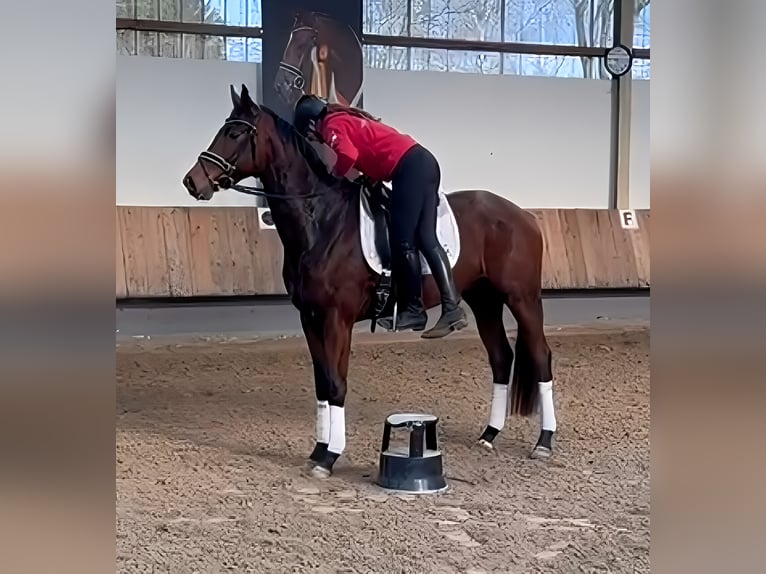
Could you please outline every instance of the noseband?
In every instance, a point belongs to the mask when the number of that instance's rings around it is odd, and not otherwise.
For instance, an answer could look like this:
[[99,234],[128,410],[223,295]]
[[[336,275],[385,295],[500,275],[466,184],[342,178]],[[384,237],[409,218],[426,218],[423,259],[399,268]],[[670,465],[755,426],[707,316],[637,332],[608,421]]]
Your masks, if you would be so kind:
[[[301,70],[296,66],[289,64],[282,60],[279,64],[279,69],[283,70],[291,79],[288,83],[288,87],[300,91],[301,93],[305,93],[304,89],[305,85],[305,79]],[[314,40],[316,37],[316,32],[311,26],[302,26],[291,30],[290,41],[292,40],[292,36],[297,32],[306,31],[314,32]]]
[[288,87],[304,93],[305,81],[301,69],[286,63],[284,61],[280,61],[279,68],[288,74],[292,79],[287,83]]

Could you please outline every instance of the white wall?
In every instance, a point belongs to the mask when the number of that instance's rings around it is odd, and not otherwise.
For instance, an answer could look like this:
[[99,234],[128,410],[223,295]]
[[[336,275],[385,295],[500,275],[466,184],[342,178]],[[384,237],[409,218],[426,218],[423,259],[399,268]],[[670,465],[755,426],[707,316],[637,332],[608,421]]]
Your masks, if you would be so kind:
[[527,208],[568,207],[598,208],[608,207],[610,124],[610,85],[608,81],[516,76],[483,76],[455,73],[372,70],[366,74],[365,107],[401,130],[409,132],[436,155],[442,167],[443,187],[448,191],[463,188],[488,188]]
[[650,80],[633,81],[631,100],[630,177],[630,208],[635,209],[650,209]]
[[[256,94],[260,69],[258,65],[224,61],[172,59],[150,57],[118,56],[116,87],[116,169],[116,204],[122,205],[165,206],[188,206],[203,205],[192,198],[182,184],[182,178],[194,163],[199,153],[207,147],[231,110],[229,85],[233,83],[239,92],[242,83],[246,84],[251,93]],[[205,206],[255,205],[255,198],[233,192],[220,192]]]
[[[441,163],[445,191],[467,188],[488,188],[528,208],[608,208],[610,91],[609,81],[511,76],[483,76],[455,73],[366,70],[365,107],[400,129],[410,133],[432,150]],[[183,176],[210,141],[230,110],[229,83],[239,87],[243,82],[256,92],[259,65],[230,62],[117,56],[117,205],[191,206],[200,205],[188,195],[180,182]],[[631,137],[641,145],[633,151],[631,181],[640,188],[648,179],[648,85],[645,107],[641,88],[634,90],[634,122]],[[254,205],[256,199],[233,192],[221,192],[204,205]],[[644,206],[639,192],[637,207]]]

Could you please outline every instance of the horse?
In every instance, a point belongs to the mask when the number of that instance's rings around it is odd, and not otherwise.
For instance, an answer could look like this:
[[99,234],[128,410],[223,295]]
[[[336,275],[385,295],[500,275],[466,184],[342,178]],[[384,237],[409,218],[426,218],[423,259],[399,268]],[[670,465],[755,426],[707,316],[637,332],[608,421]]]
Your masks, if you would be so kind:
[[[202,152],[182,180],[187,192],[198,201],[209,201],[218,190],[238,187],[237,182],[250,176],[259,178],[284,250],[282,276],[293,305],[297,308],[312,362],[317,404],[316,440],[308,461],[310,475],[321,478],[329,477],[346,444],[345,407],[352,329],[357,322],[374,318],[374,290],[379,277],[366,263],[360,241],[360,184],[332,176],[311,144],[289,123],[268,108],[254,103],[244,83],[239,94],[230,86],[233,109],[206,150]],[[458,225],[461,246],[453,277],[473,315],[492,370],[493,388],[490,418],[478,442],[490,451],[508,416],[508,394],[512,415],[529,416],[540,406],[541,430],[530,457],[547,458],[553,454],[552,440],[556,427],[552,390],[552,355],[544,334],[541,283],[543,239],[534,215],[502,197],[486,190],[460,190],[446,195]],[[504,305],[509,308],[518,325],[515,353],[510,344],[503,323]],[[424,305],[430,309],[439,304],[439,294],[432,276],[424,276]]]
[[331,102],[346,105],[358,105],[362,94],[363,78],[363,55],[361,42],[352,28],[324,14],[316,12],[298,12],[294,20],[293,27],[274,81],[274,89],[284,102],[292,108],[302,94],[309,93],[322,97]]

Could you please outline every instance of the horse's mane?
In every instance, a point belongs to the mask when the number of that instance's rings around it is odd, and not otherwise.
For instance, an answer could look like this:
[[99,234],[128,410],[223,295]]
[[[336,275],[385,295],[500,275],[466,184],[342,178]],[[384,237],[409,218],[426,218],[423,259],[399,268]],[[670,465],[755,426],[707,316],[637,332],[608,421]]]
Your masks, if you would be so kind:
[[328,191],[336,192],[330,202],[321,202],[322,208],[319,212],[310,212],[308,219],[326,231],[318,232],[322,240],[331,244],[338,240],[344,228],[339,222],[338,217],[348,206],[353,205],[352,197],[359,197],[353,193],[347,193],[351,187],[357,192],[361,192],[361,186],[344,178],[337,178],[329,171],[319,155],[306,138],[302,136],[295,127],[272,110],[263,106],[258,106],[272,118],[280,136],[288,140],[293,144]]
[[328,171],[327,167],[318,154],[305,137],[302,136],[292,124],[285,120],[274,111],[264,106],[259,106],[261,110],[265,111],[273,120],[280,134],[291,141],[306,160],[310,167],[323,183],[331,187],[340,187],[349,182],[343,178],[338,178]]

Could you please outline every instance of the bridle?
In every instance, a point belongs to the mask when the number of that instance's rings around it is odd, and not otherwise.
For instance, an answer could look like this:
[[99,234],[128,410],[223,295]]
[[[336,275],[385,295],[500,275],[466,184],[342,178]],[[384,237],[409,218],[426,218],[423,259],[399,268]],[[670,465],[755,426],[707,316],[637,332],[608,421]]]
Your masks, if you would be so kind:
[[[305,94],[305,79],[301,70],[297,67],[287,63],[283,60],[279,62],[279,69],[280,69],[287,73],[291,80],[287,85],[291,88],[299,91],[303,94]],[[314,35],[314,41],[316,38],[316,32],[312,26],[301,26],[292,30],[290,36],[290,41],[292,41],[292,37],[296,32],[305,31],[311,31]]]
[[287,85],[292,89],[299,90],[302,94],[305,93],[305,80],[302,71],[298,68],[282,61],[280,61],[279,68],[287,73],[291,78]]
[[[198,160],[204,173],[214,190],[223,189],[230,189],[245,194],[274,199],[288,200],[293,199],[306,199],[319,196],[319,193],[314,193],[295,195],[271,194],[262,187],[247,186],[239,184],[235,184],[233,179],[239,154],[230,161],[220,155],[208,150],[204,150],[198,155]],[[225,120],[224,125],[240,124],[248,127],[251,140],[254,160],[255,161],[257,128],[253,123],[241,119],[234,118]],[[211,163],[224,172],[216,179],[211,178],[205,166],[205,162]]]
[[[221,188],[232,188],[233,184],[233,177],[236,170],[236,166],[220,155],[205,149],[200,153],[198,158],[203,171],[214,189]],[[251,141],[257,133],[257,127],[250,122],[240,119],[228,119],[224,122],[224,126],[228,125],[239,124],[245,125],[250,129]],[[224,172],[214,181],[205,168],[205,161],[211,163],[222,170]],[[253,141],[253,155],[255,155],[255,142]],[[238,158],[238,154],[233,160],[235,163]]]

